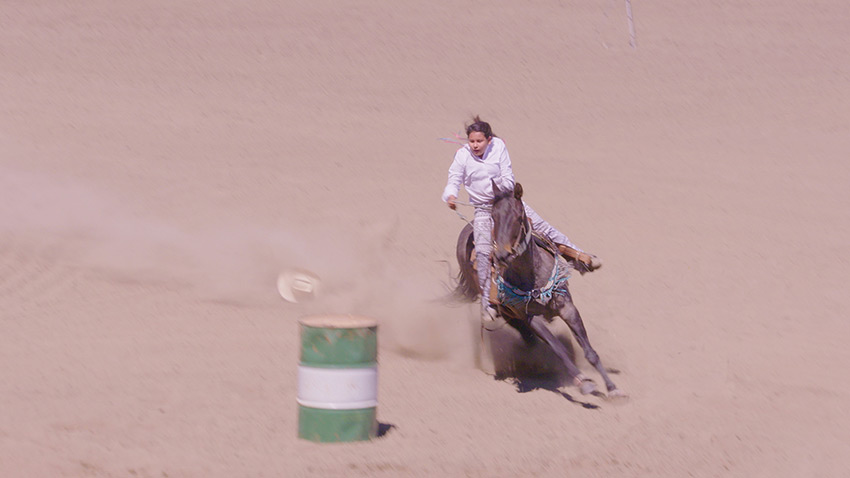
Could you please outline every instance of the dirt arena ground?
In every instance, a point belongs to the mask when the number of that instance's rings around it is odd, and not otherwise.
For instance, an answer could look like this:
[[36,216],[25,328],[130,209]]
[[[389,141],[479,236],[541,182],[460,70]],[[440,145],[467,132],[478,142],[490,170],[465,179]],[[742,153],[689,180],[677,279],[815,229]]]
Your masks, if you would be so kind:
[[[449,2],[208,0],[5,1],[0,8],[0,475],[6,477],[368,477],[656,476],[837,477],[850,473],[850,386],[846,366],[850,361],[850,272],[850,3],[843,0],[633,2],[637,48],[631,48],[624,1]],[[472,114],[480,114],[506,142],[527,199],[541,215],[606,262],[602,270],[570,280],[596,349],[631,399],[617,404],[529,381],[495,380],[475,367],[475,325],[465,308],[442,305],[461,221],[439,199],[456,145],[437,140],[459,131]],[[380,320],[379,421],[387,433],[368,443],[318,444],[297,439],[296,377],[299,316],[351,312]],[[312,303],[292,304],[282,301],[274,288],[276,274],[288,267],[308,268],[323,278],[322,294]]]

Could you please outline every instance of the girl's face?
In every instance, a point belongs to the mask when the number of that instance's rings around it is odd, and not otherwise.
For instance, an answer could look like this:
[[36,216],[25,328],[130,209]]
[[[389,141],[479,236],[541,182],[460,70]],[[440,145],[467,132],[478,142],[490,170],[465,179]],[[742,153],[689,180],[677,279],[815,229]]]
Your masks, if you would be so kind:
[[490,141],[482,132],[471,132],[468,137],[468,143],[473,154],[479,157],[482,157]]

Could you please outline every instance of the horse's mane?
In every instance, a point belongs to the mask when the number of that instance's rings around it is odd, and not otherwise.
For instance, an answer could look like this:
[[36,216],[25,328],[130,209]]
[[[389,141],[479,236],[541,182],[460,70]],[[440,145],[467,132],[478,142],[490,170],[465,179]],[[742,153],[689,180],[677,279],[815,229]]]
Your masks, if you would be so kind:
[[517,199],[521,199],[523,193],[523,189],[521,183],[516,182],[513,189],[499,190],[494,191],[494,198],[492,202],[494,204],[499,201],[513,196]]

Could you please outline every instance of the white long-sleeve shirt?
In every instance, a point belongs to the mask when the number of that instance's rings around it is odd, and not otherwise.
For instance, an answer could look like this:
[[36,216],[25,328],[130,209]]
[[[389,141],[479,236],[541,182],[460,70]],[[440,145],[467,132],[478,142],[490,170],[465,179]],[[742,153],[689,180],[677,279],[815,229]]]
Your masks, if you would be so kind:
[[[452,164],[449,169],[447,184],[443,192],[442,199],[445,203],[450,195],[457,197],[461,183],[466,188],[471,204],[475,206],[488,205],[494,198],[491,179],[495,180],[501,190],[512,190],[515,186],[515,178],[512,170],[511,161],[504,142],[499,138],[493,136],[482,158],[475,157],[467,144],[457,151]],[[524,203],[526,213],[531,221],[533,230],[545,236],[557,244],[563,244],[583,252],[562,233],[540,217],[531,207]]]
[[481,159],[477,157],[470,151],[469,145],[465,145],[456,152],[453,162],[449,169],[447,184],[443,192],[442,201],[447,201],[449,196],[458,196],[460,185],[463,184],[469,196],[470,203],[476,206],[485,205],[492,201],[494,196],[491,179],[495,180],[499,188],[503,190],[510,190],[514,188],[515,180],[512,170],[511,161],[504,142],[499,137],[492,137]]

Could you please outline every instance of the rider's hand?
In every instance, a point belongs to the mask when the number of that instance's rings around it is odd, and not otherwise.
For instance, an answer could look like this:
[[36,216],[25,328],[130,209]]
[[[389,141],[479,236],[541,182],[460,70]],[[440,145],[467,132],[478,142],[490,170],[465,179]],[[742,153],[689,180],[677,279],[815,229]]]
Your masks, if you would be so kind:
[[455,202],[457,198],[455,198],[457,197],[452,195],[447,198],[447,204],[450,209],[455,210],[456,208],[456,204]]

